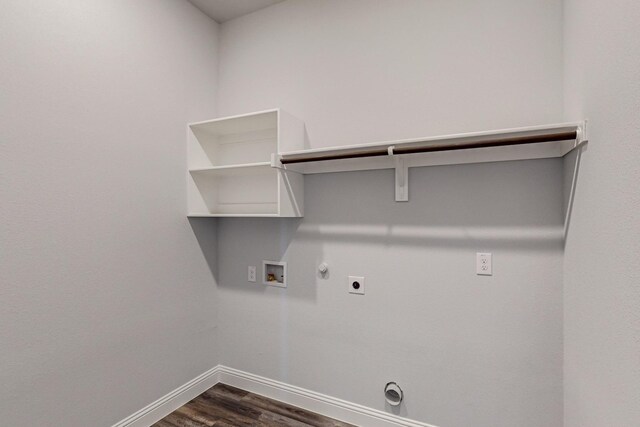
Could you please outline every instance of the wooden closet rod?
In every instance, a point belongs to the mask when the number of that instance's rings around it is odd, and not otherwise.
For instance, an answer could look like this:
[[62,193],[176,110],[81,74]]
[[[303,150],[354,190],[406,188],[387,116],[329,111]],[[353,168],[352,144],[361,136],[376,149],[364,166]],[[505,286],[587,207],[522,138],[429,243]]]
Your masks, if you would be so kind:
[[290,164],[345,159],[384,156],[389,155],[389,147],[393,147],[393,155],[451,151],[469,149],[495,147],[520,145],[572,140],[577,139],[578,134],[576,130],[545,134],[514,137],[511,136],[502,138],[498,137],[487,140],[455,143],[451,142],[437,144],[415,145],[405,147],[389,145],[381,148],[354,150],[346,150],[340,153],[328,154],[292,155],[291,157],[279,159],[282,164]]

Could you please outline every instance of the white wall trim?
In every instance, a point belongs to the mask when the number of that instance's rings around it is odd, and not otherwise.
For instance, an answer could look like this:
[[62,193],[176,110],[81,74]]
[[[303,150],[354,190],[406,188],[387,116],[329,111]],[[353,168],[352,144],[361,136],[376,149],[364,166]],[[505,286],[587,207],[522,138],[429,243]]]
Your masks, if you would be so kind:
[[305,389],[228,367],[219,365],[220,382],[229,385],[317,413],[326,416],[359,426],[374,427],[435,427],[435,426],[411,420],[395,415]]
[[220,382],[220,364],[179,387],[114,425],[111,427],[148,427],[185,404],[219,382]]
[[312,391],[221,365],[218,365],[117,423],[111,427],[148,427],[216,384],[221,383],[233,386],[326,416],[359,426],[374,427],[436,427],[429,424],[419,422]]

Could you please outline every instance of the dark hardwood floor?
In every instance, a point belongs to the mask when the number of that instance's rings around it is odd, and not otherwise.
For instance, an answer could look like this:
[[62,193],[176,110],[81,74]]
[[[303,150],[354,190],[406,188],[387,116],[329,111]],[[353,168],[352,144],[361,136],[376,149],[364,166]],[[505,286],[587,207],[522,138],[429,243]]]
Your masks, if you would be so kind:
[[218,384],[156,423],[151,427],[201,427],[205,426],[226,427],[251,426],[270,427],[282,426],[289,427],[301,427],[305,426],[324,427],[353,427],[352,425],[329,418],[258,395],[246,391],[222,384]]

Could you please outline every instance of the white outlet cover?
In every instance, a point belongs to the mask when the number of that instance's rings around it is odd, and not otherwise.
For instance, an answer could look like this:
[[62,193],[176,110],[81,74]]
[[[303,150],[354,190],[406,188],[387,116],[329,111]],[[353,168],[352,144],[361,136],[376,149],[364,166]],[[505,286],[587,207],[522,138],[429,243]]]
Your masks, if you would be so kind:
[[[365,294],[365,278],[360,276],[348,276],[348,292],[352,294],[356,294],[363,295]],[[355,285],[353,284],[357,282],[358,284],[357,288],[353,286]]]
[[481,275],[492,276],[492,253],[476,253],[476,274]]
[[248,282],[252,282],[255,283],[257,279],[256,268],[256,266],[249,266],[248,269]]

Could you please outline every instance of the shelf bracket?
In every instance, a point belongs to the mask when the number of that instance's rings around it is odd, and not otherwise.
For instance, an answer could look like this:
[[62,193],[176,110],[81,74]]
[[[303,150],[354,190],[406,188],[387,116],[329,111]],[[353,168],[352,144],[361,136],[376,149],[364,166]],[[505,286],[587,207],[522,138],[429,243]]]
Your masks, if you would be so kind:
[[271,153],[270,166],[273,168],[279,169],[284,171],[287,170],[283,166],[280,160],[281,160],[281,156],[275,153]]
[[576,148],[583,144],[583,143],[588,142],[587,135],[587,122],[585,119],[577,129],[576,132],[576,140],[574,148]]
[[[396,202],[408,202],[408,163],[405,158],[396,156],[394,157],[395,167],[395,198]],[[394,153],[393,152],[393,147],[389,147],[390,154]]]

